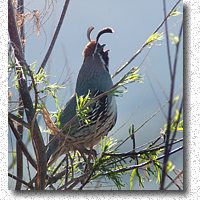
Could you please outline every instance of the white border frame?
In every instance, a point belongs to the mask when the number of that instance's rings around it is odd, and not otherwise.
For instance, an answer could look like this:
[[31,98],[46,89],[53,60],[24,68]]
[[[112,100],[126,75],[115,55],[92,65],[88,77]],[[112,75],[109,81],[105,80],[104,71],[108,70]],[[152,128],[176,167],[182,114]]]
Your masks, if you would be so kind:
[[185,187],[183,192],[158,192],[144,191],[140,192],[128,191],[120,192],[116,191],[88,192],[66,192],[66,194],[55,192],[53,195],[51,191],[47,192],[16,192],[8,190],[7,159],[7,130],[8,128],[7,117],[7,44],[8,33],[7,26],[8,22],[7,17],[7,1],[3,0],[0,0],[0,28],[1,32],[0,37],[0,59],[1,63],[0,68],[0,105],[1,109],[0,122],[0,191],[1,199],[43,199],[54,199],[58,198],[67,199],[102,199],[106,200],[115,199],[159,199],[163,198],[168,199],[196,199],[200,198],[200,130],[199,132],[200,122],[199,118],[200,114],[200,105],[199,101],[200,97],[200,34],[200,0],[194,0],[193,1],[187,0],[184,1],[184,40],[185,38],[184,47],[185,53],[184,66],[185,70],[184,71],[184,96],[185,100],[184,102],[185,124],[184,152],[185,157],[184,170],[185,168],[184,177]]

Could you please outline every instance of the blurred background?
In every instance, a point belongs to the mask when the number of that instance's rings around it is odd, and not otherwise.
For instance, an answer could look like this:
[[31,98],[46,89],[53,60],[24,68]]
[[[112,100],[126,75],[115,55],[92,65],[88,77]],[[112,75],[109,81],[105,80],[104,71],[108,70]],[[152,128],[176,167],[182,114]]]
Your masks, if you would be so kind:
[[[162,1],[158,0],[151,1],[141,0],[136,1],[128,0],[124,1],[108,0],[95,1],[93,0],[72,0],[69,4],[66,16],[52,53],[45,69],[49,75],[49,82],[52,83],[64,84],[65,88],[59,90],[58,94],[60,107],[63,107],[74,91],[77,75],[83,61],[82,51],[87,43],[86,31],[89,26],[94,26],[95,28],[90,37],[94,39],[98,31],[104,27],[108,26],[114,28],[115,34],[106,34],[100,38],[100,43],[105,43],[107,48],[110,49],[109,55],[110,59],[109,69],[112,74],[121,66],[132,57],[135,53],[155,30],[164,18],[163,7]],[[117,123],[110,133],[116,140],[123,140],[129,135],[128,130],[133,123],[136,129],[157,112],[155,116],[136,133],[136,147],[156,138],[160,135],[160,132],[166,122],[166,118],[160,110],[161,105],[166,105],[163,110],[167,114],[167,102],[169,97],[170,81],[165,35],[163,40],[158,42],[151,48],[147,48],[128,66],[126,70],[114,78],[114,84],[129,69],[134,66],[141,66],[140,74],[144,76],[144,83],[133,83],[127,86],[128,93],[124,94],[120,97],[117,97],[118,115]],[[27,22],[25,26],[26,40],[25,52],[27,63],[31,64],[35,63],[37,71],[47,51],[62,11],[64,1],[49,0],[43,1],[35,0],[25,1],[25,13],[39,11],[41,19],[40,24],[40,30],[37,30],[35,21],[27,17]],[[175,91],[175,95],[183,95],[183,47],[181,42],[180,51],[178,57],[178,64]],[[175,17],[171,17],[168,22],[169,32],[178,35],[183,15],[180,15]],[[182,151],[171,156],[171,160],[177,169],[183,170],[183,155]],[[46,107],[51,112],[56,112],[56,108],[52,97],[46,99]],[[121,147],[120,151],[124,152],[129,151],[133,143],[129,140]],[[150,182],[145,184],[145,189],[150,190],[156,190],[160,187],[157,185]],[[178,0],[167,1],[167,13],[177,1]],[[15,148],[12,140],[12,136],[9,134],[9,151]],[[123,189],[129,189],[129,173],[123,177],[127,186]],[[170,43],[172,59],[174,59],[175,46]],[[14,188],[13,181],[9,178],[9,189]],[[109,187],[100,189],[116,189],[111,182]],[[139,185],[135,183],[134,190],[140,190]],[[182,12],[182,2],[178,7],[178,11]],[[164,26],[159,31],[159,33],[164,32]],[[9,164],[12,162],[9,156]]]

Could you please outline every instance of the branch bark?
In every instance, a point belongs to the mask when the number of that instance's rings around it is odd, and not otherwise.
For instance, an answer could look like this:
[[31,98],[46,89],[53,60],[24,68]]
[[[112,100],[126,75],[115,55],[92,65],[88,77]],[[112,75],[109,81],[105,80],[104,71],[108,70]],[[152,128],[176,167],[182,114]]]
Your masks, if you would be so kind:
[[[23,179],[23,156],[21,148],[17,140],[16,143],[16,149],[17,167],[17,177],[21,179]],[[24,114],[24,109],[22,101],[20,94],[19,95],[19,103],[18,114],[21,122],[22,120],[23,122]],[[18,0],[17,10],[17,14],[23,15],[24,13],[24,0]],[[17,126],[17,130],[19,134],[20,139],[22,140],[23,136],[23,126],[22,124],[18,124]],[[20,37],[21,43],[22,45],[22,41],[24,41],[25,34],[24,31],[24,24],[22,24],[20,28]],[[17,180],[15,190],[21,190],[22,183],[21,182]],[[23,44],[22,48],[23,52],[22,52],[24,57],[24,51],[25,47]]]
[[[32,139],[33,144],[37,162],[37,170],[36,185],[36,189],[41,190],[45,188],[45,181],[47,168],[46,165],[46,150],[42,136],[39,127],[37,123],[37,120],[34,120],[33,126]],[[11,42],[13,46],[15,55],[18,60],[20,65],[30,73],[29,75],[32,76],[31,71],[29,67],[24,58],[22,48],[17,29],[16,23],[15,16],[12,4],[12,0],[8,0],[8,16],[9,14],[8,23],[8,29]],[[22,68],[18,73],[19,81],[18,79],[20,96],[21,96],[25,111],[28,123],[32,126],[32,122],[35,117],[35,111],[34,109],[32,100],[28,89],[26,77],[25,79]]]
[[37,169],[37,165],[35,161],[32,157],[30,153],[28,151],[25,145],[21,139],[21,138],[18,131],[15,127],[13,122],[12,119],[9,118],[8,121],[12,131],[14,134],[18,144],[20,146],[20,150],[21,149],[28,160],[35,169]]

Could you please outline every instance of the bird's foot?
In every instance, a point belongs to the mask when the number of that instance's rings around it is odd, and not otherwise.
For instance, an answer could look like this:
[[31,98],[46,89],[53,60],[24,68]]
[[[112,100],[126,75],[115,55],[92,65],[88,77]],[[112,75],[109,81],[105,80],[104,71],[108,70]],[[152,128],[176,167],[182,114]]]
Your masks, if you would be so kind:
[[95,160],[97,157],[97,153],[95,149],[92,149],[88,150],[88,159],[91,160]]
[[[85,162],[85,170],[84,170],[85,172],[91,169],[92,167],[93,162],[92,164],[91,161],[92,160],[93,160],[97,157],[97,153],[96,150],[91,148],[90,150],[89,150],[84,147],[85,148],[83,148],[80,150],[79,151],[81,155],[81,156]],[[88,155],[88,157],[85,156]]]

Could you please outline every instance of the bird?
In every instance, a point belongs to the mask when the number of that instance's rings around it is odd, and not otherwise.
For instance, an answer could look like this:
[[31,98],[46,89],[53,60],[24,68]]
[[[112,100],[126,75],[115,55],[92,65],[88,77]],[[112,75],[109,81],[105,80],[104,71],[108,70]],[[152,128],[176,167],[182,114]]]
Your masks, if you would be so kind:
[[[63,130],[62,133],[58,133],[56,137],[50,134],[49,138],[50,142],[47,152],[47,158],[50,163],[54,162],[58,157],[71,151],[79,151],[81,155],[85,154],[89,155],[92,151],[96,156],[96,152],[93,147],[98,144],[103,136],[107,136],[108,132],[113,128],[116,123],[117,117],[117,108],[115,96],[111,94],[104,95],[99,99],[95,102],[89,105],[89,109],[87,117],[90,123],[86,123],[78,117],[73,117],[77,115],[77,97],[85,96],[89,94],[90,98],[93,98],[110,90],[113,86],[113,82],[111,76],[109,72],[109,58],[108,54],[109,50],[104,50],[105,44],[100,44],[99,40],[102,35],[106,33],[114,33],[113,29],[109,27],[106,27],[99,31],[96,37],[96,40],[91,40],[90,35],[94,28],[92,25],[87,31],[87,37],[89,41],[85,47],[83,51],[83,63],[78,74],[76,83],[75,92],[66,104],[64,108],[61,112],[59,120],[60,122],[59,128]],[[63,128],[68,122],[71,122],[67,129]]]

